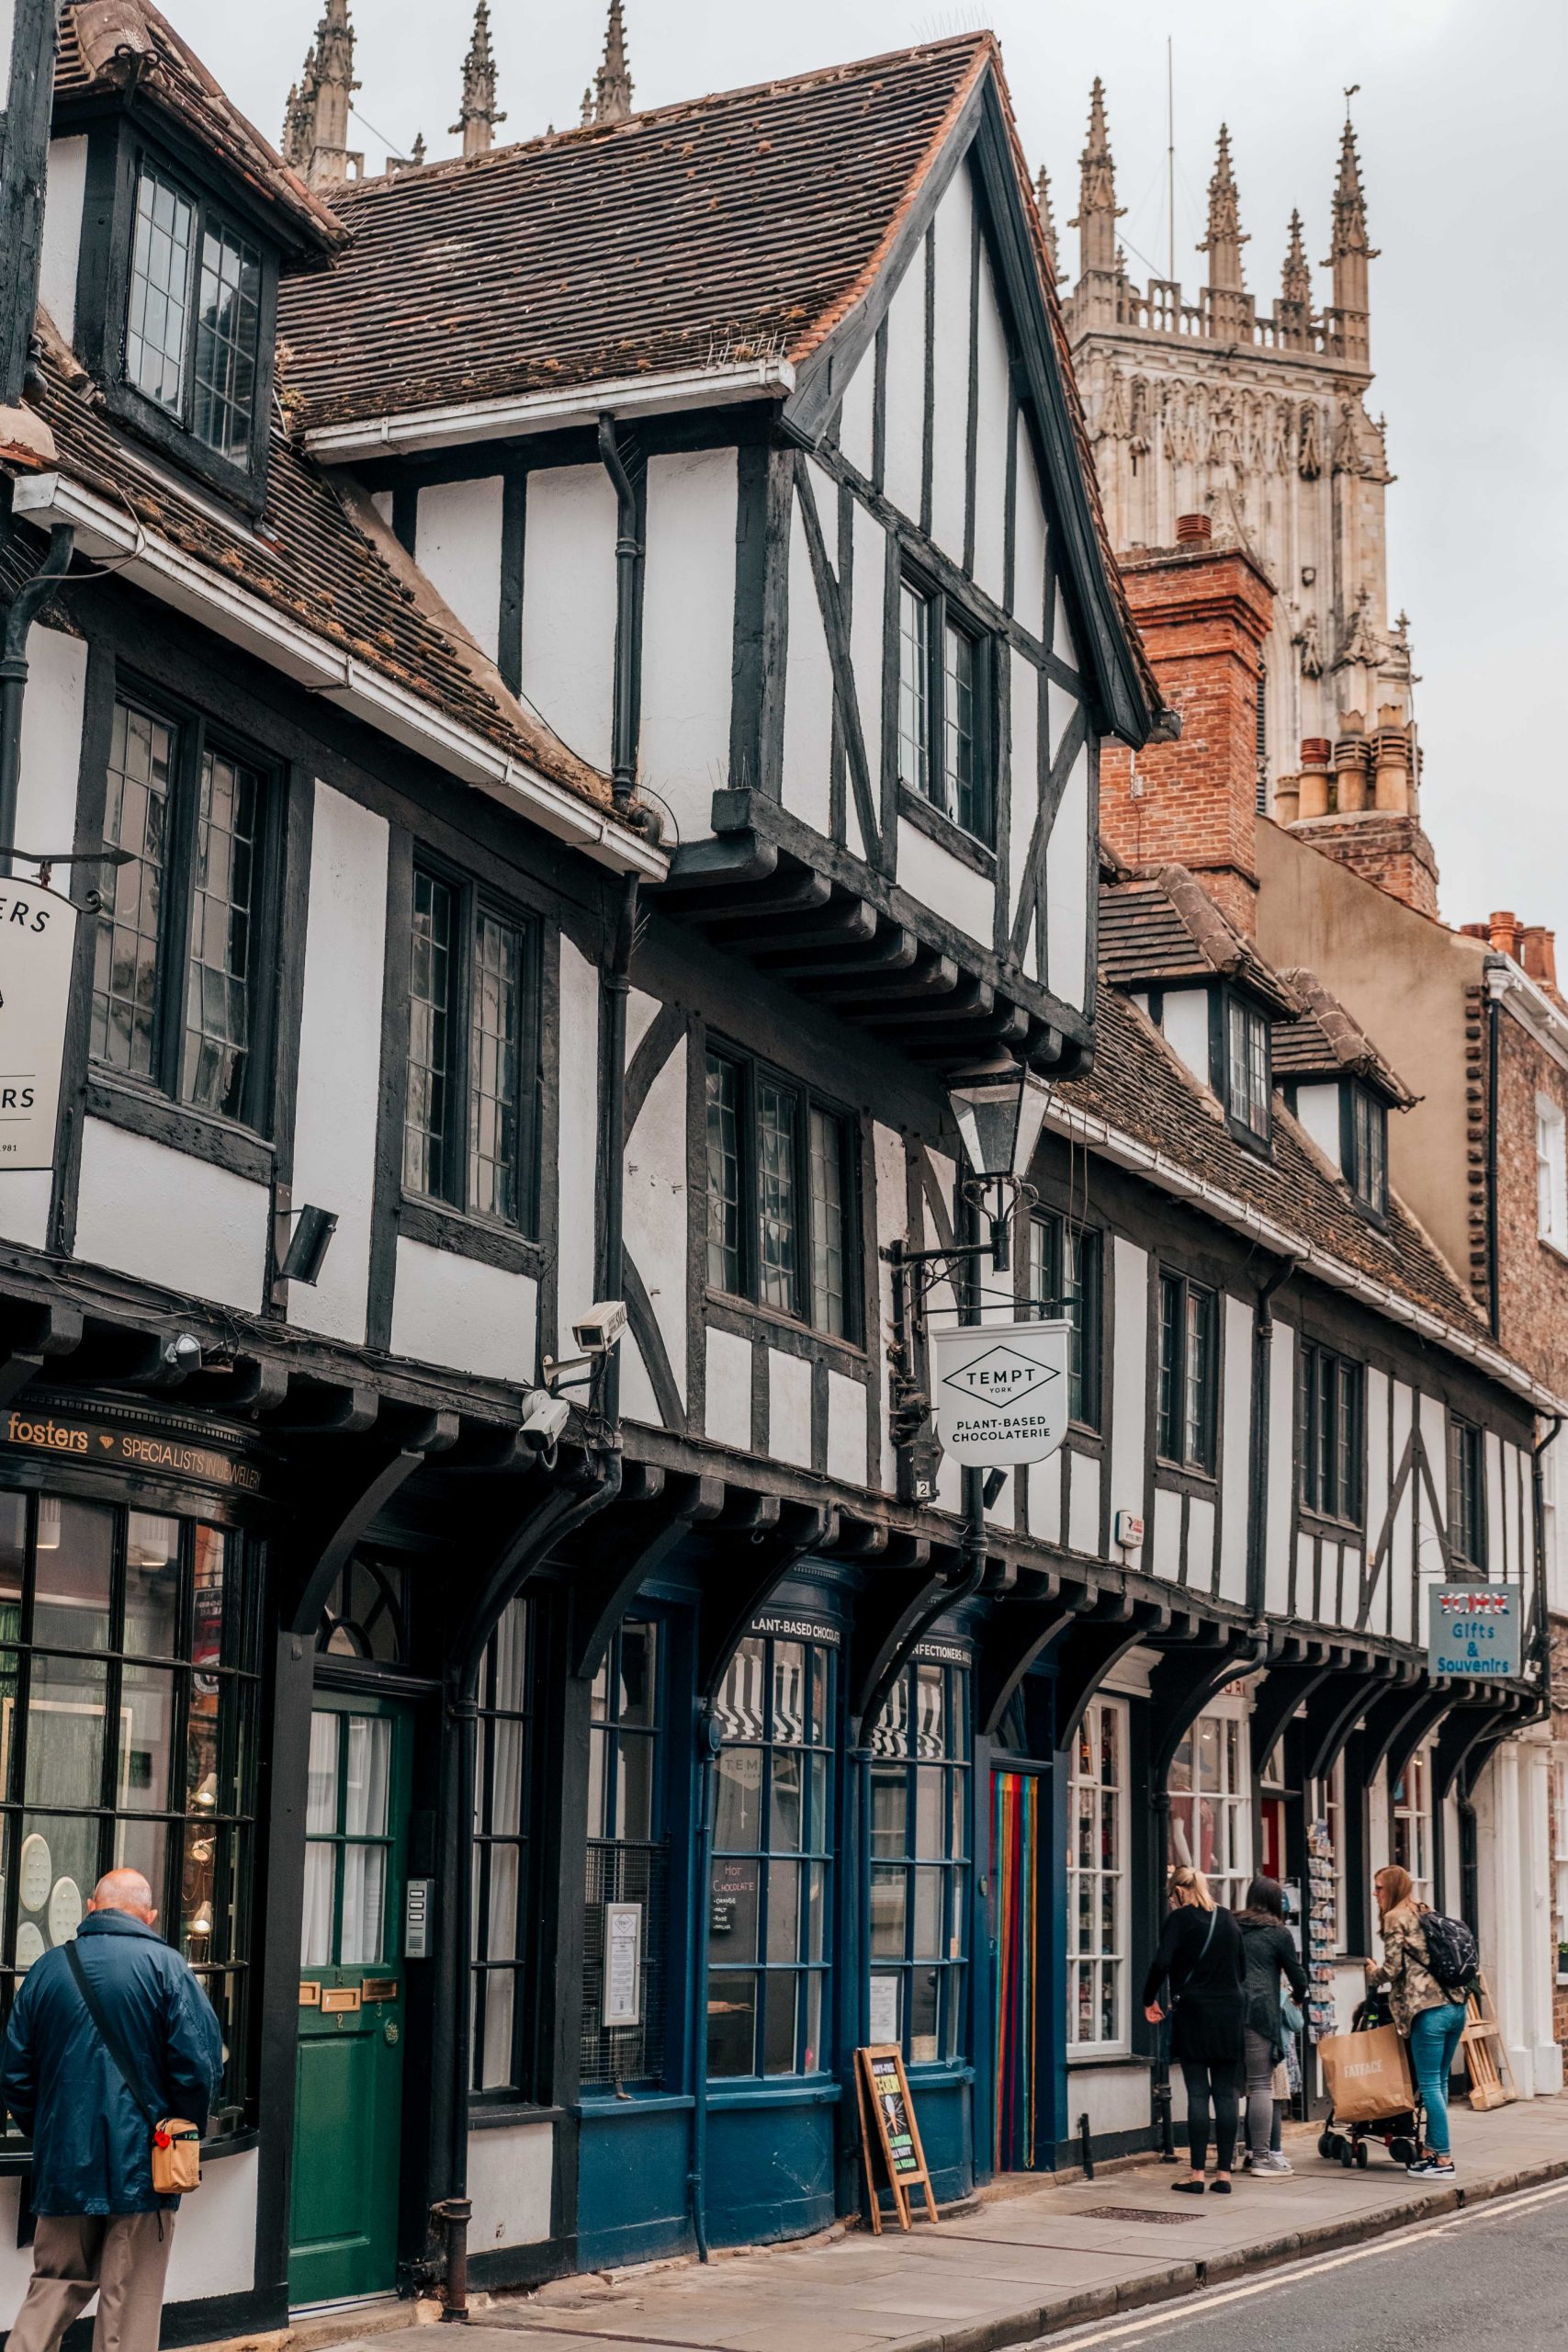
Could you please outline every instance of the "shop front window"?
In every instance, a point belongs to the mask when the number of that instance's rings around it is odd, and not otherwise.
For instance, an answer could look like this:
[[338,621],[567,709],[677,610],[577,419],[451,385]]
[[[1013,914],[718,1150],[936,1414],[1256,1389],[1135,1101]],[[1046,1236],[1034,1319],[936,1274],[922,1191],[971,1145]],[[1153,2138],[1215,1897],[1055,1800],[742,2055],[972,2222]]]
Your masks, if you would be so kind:
[[1205,1874],[1217,1905],[1236,1909],[1243,1904],[1252,1869],[1247,1726],[1238,1714],[1213,1713],[1201,1715],[1178,1746],[1168,1778],[1171,1815],[1171,1857],[1175,1864],[1194,1866]]
[[591,1711],[581,2079],[584,2087],[618,2088],[626,2084],[655,2085],[662,2078],[669,1859],[663,1819],[660,1756],[661,1628],[657,1622],[627,1618],[618,1628],[592,1686]]
[[910,2064],[951,2063],[964,2054],[970,1869],[968,1673],[964,1667],[917,1659],[896,1681],[871,1736],[870,2041],[900,2044]]
[[1120,2048],[1127,2041],[1127,1871],[1129,1787],[1127,1772],[1127,1706],[1122,1700],[1104,1698],[1093,1700],[1085,1712],[1072,1756],[1068,1871],[1069,1994],[1068,2039],[1075,2047]]
[[479,1688],[475,1789],[472,1946],[472,2088],[475,2093],[531,2098],[534,2075],[533,2005],[527,1997],[533,1897],[529,1826],[532,1819],[535,1645],[532,1605],[521,1598],[508,1603],[487,1646]]
[[0,1499],[0,1980],[7,2007],[19,1978],[46,1951],[73,1936],[98,1877],[113,1867],[139,1870],[151,1885],[160,1928],[194,1967],[222,2024],[227,2072],[211,2126],[216,2136],[244,2123],[249,1903],[254,1801],[256,1685],[254,1629],[241,1536],[187,1520],[57,1497],[4,1494]]
[[1432,1762],[1430,1747],[1422,1747],[1410,1758],[1402,1776],[1394,1782],[1391,1794],[1391,1862],[1407,1871],[1413,1880],[1417,1901],[1426,1905],[1431,1898],[1433,1842]]
[[711,2078],[813,2075],[824,2071],[831,1860],[834,1650],[827,1642],[756,1634],[742,1641],[727,1672],[715,1711],[723,1741],[713,1770],[713,1849],[708,1905],[708,2071]]

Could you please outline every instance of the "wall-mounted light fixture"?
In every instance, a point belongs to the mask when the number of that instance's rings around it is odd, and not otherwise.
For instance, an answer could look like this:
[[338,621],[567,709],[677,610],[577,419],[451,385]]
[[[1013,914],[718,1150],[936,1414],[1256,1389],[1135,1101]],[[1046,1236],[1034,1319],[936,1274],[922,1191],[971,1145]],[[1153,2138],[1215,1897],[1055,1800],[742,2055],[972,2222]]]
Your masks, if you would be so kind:
[[315,1285],[338,1221],[336,1214],[309,1204],[297,1211],[294,1230],[277,1270],[279,1280]]

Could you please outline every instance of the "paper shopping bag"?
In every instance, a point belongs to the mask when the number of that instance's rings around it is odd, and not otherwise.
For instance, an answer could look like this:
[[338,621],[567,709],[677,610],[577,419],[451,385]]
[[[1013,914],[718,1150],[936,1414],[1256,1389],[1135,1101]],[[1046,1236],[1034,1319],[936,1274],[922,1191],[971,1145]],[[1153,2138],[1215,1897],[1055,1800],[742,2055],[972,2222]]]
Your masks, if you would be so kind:
[[1319,2043],[1318,2052],[1337,2122],[1375,2122],[1409,2112],[1415,2103],[1405,2045],[1393,2025],[1361,2032],[1330,2037]]

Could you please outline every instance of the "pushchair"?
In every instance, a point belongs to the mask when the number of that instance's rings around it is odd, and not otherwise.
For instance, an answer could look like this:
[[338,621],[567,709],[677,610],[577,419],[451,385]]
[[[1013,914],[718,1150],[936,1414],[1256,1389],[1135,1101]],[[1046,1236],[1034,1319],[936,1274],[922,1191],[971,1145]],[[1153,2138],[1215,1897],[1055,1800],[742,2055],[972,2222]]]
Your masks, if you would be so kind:
[[[1375,2141],[1384,2145],[1395,2165],[1407,2165],[1418,2160],[1424,2142],[1425,2112],[1418,2090],[1411,2109],[1398,2115],[1370,2121],[1337,2122],[1332,2114],[1325,2120],[1317,2144],[1319,2156],[1348,2167],[1368,2167],[1371,2147]],[[1363,2032],[1393,2023],[1386,1988],[1376,1985],[1354,2011],[1351,2032]]]

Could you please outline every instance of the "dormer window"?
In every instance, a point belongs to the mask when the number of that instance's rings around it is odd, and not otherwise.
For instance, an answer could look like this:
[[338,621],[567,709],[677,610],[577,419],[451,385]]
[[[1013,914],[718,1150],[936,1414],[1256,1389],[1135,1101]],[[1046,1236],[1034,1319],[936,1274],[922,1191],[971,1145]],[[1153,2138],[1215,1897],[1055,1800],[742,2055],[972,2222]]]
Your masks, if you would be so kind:
[[255,398],[263,275],[262,254],[210,207],[185,190],[160,167],[143,155],[139,167],[125,345],[126,382],[185,426],[198,440],[241,468],[249,465]]
[[1269,1018],[1247,998],[1229,992],[1224,998],[1224,1049],[1217,1087],[1233,1126],[1266,1143],[1270,1132],[1270,1063]]
[[1357,1199],[1377,1216],[1385,1216],[1388,1204],[1387,1168],[1388,1144],[1388,1114],[1386,1104],[1360,1082],[1349,1081],[1345,1089],[1343,1155],[1345,1177]]

